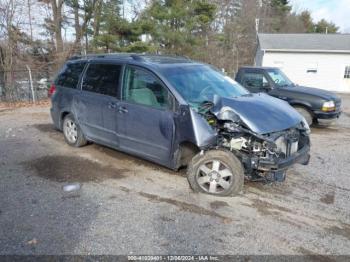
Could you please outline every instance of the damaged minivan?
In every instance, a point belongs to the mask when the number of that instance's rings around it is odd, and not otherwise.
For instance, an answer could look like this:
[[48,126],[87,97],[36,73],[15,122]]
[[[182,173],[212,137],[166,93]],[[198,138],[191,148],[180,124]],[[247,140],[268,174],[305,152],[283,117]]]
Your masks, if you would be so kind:
[[175,170],[187,166],[187,175],[190,186],[195,191],[221,196],[235,195],[241,191],[245,180],[262,181],[284,181],[287,168],[296,163],[307,165],[309,161],[310,141],[309,136],[310,130],[306,120],[286,102],[262,93],[252,94],[230,78],[225,76],[210,66],[184,58],[152,55],[106,54],[70,58],[61,70],[49,91],[52,100],[51,115],[56,128],[63,131],[66,142],[71,146],[80,147],[91,141],[149,160]]

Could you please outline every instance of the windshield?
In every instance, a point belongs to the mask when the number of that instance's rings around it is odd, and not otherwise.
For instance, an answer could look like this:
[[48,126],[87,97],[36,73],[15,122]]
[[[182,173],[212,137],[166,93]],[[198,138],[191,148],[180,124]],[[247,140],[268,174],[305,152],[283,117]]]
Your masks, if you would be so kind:
[[286,86],[290,86],[294,85],[292,81],[279,69],[267,69],[267,71],[269,75],[275,83],[277,86],[282,87]]
[[237,97],[248,94],[249,92],[229,77],[226,76],[221,73],[214,70],[209,66],[203,65],[188,65],[181,67],[170,67],[163,69],[163,74],[172,85],[190,105],[197,107],[200,104],[205,101],[212,101],[215,94],[221,97]]

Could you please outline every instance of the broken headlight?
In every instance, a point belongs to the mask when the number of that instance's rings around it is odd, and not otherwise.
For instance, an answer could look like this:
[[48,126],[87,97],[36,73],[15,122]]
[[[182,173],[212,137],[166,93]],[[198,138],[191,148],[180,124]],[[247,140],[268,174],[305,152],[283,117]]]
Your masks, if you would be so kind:
[[301,124],[304,129],[305,129],[307,134],[310,134],[311,132],[309,125],[304,117],[302,117],[302,121]]
[[238,122],[240,118],[239,117],[230,107],[223,107],[220,111],[217,117],[219,120],[227,121]]

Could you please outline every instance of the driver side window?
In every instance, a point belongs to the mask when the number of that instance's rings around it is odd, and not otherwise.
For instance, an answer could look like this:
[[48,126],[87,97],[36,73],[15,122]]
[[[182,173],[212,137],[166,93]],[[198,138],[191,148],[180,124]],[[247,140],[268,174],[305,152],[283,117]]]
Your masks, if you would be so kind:
[[245,73],[244,77],[243,78],[243,85],[248,88],[251,89],[259,90],[260,92],[260,89],[268,87],[269,85],[268,81],[265,76],[261,73]]
[[130,67],[126,67],[125,71],[123,88],[122,92],[122,96],[123,100],[134,103],[152,107],[159,109],[173,109],[174,99],[171,94],[168,90],[154,75],[147,71],[138,68]]

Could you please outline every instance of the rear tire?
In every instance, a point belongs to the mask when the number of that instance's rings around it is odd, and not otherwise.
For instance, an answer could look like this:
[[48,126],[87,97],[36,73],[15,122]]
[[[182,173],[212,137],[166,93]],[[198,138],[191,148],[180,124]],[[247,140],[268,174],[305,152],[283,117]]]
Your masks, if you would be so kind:
[[244,182],[244,171],[241,162],[230,151],[224,150],[211,150],[202,154],[200,153],[193,157],[187,169],[187,176],[190,186],[194,191],[219,196],[231,196],[236,195],[242,191]]
[[70,146],[77,147],[81,147],[87,144],[87,140],[85,139],[84,135],[81,130],[73,115],[69,114],[64,117],[63,122],[62,128],[65,140]]
[[304,107],[298,106],[294,106],[294,109],[300,113],[305,119],[309,126],[311,126],[313,123],[313,116],[309,110]]

